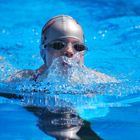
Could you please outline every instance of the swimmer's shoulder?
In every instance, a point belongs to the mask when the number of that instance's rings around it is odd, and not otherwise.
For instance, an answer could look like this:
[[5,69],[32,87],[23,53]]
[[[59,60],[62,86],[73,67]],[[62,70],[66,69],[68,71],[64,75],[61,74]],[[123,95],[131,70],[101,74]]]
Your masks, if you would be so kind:
[[42,65],[41,67],[35,70],[31,70],[27,69],[19,71],[12,75],[7,79],[7,82],[18,82],[24,79],[27,79],[36,81],[36,80],[40,74],[41,75],[44,71],[46,67],[44,66],[46,65]]
[[16,82],[21,81],[21,80],[26,78],[27,80],[27,78],[30,79],[34,79],[35,77],[35,71],[34,70],[30,70],[24,69],[26,70],[22,70],[15,73],[9,77],[6,81],[9,82]]
[[90,73],[94,75],[95,75],[98,80],[97,81],[99,80],[99,82],[104,83],[112,82],[113,83],[118,83],[119,82],[115,77],[109,76],[108,75],[97,71],[92,69],[87,68],[89,72]]

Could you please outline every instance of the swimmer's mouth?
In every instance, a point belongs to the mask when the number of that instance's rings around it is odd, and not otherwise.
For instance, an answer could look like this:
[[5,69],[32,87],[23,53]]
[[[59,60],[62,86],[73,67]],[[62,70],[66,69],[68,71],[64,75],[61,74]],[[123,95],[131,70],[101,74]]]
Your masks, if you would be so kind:
[[80,63],[76,60],[74,60],[70,58],[65,58],[65,56],[62,60],[61,58],[61,63],[63,67],[70,68],[74,66],[80,65],[78,64]]
[[70,64],[66,62],[62,62],[62,65],[65,67],[71,67],[71,65]]
[[69,68],[79,65],[79,64],[80,63],[76,62],[64,61],[66,60],[62,61],[62,66],[68,68]]

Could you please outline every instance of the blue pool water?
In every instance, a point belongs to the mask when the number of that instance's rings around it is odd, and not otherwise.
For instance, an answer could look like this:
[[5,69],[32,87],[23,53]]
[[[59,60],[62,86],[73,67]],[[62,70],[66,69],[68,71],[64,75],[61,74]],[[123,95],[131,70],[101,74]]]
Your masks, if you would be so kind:
[[[101,89],[93,85],[89,88],[101,91],[103,86],[103,94],[99,95],[83,95],[80,87],[78,90],[79,94],[74,95],[69,93],[54,95],[52,92],[50,95],[34,94],[32,93],[23,99],[6,99],[3,93],[0,99],[0,139],[6,140],[10,139],[15,140],[53,140],[61,138],[66,140],[66,137],[70,139],[94,140],[98,139],[113,140],[132,139],[139,140],[140,122],[140,38],[139,40],[140,32],[140,0],[135,1],[131,0],[89,0],[85,1],[79,0],[75,1],[73,0],[61,1],[57,2],[54,0],[29,0],[31,1],[25,0],[0,0],[0,55],[0,79],[3,80],[16,71],[24,69],[37,69],[43,62],[40,57],[39,48],[41,29],[47,20],[54,16],[61,14],[69,15],[75,18],[82,26],[85,32],[86,44],[90,50],[85,55],[85,65],[114,77],[122,82],[115,84],[100,85]],[[6,87],[0,82],[0,93],[11,91],[22,89],[23,91],[23,85],[12,88],[10,86]],[[32,89],[29,85],[26,89]],[[48,110],[43,110],[46,106]],[[25,93],[19,92],[23,95]],[[52,86],[57,87],[57,85]]]

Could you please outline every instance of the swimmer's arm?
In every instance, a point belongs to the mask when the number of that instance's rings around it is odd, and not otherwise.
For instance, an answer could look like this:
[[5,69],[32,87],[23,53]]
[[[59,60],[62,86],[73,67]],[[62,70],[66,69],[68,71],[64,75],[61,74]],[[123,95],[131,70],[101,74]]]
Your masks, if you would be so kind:
[[103,73],[95,71],[96,70],[91,70],[91,74],[92,72],[97,78],[98,79],[100,80],[98,81],[99,80],[96,81],[102,84],[99,84],[99,85],[94,92],[92,89],[90,92],[90,90],[86,92],[86,96],[92,97],[96,95],[97,94],[103,94],[105,90],[104,91],[105,87],[105,83],[112,83],[116,84],[121,82],[114,77],[109,76]]

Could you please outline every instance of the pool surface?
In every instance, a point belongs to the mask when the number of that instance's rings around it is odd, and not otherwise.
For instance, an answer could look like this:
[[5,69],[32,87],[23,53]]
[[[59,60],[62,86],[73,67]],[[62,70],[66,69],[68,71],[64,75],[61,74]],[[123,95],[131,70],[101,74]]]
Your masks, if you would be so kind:
[[[43,62],[41,59],[39,52],[39,47],[42,27],[46,22],[50,18],[57,15],[64,14],[72,16],[80,23],[84,30],[85,34],[85,42],[88,47],[88,51],[85,55],[85,65],[91,68],[116,78],[122,82],[115,84],[104,84],[92,85],[85,88],[90,88],[95,91],[102,92],[102,94],[97,94],[90,95],[86,94],[82,94],[84,89],[79,85],[74,87],[77,94],[72,94],[67,92],[69,87],[64,86],[61,90],[61,86],[56,84],[47,87],[52,91],[50,94],[44,94],[41,89],[35,93],[31,91],[36,87],[23,84],[5,85],[0,81],[0,139],[3,140],[57,140],[55,139],[88,140],[139,140],[140,124],[140,7],[140,0],[135,1],[131,0],[88,0],[84,1],[80,0],[75,1],[73,0],[62,0],[58,2],[54,0],[29,0],[31,1],[25,0],[1,0],[0,3],[0,60],[0,80],[2,81],[15,72],[24,69],[37,69]],[[60,89],[61,94],[53,94],[54,89]]]

